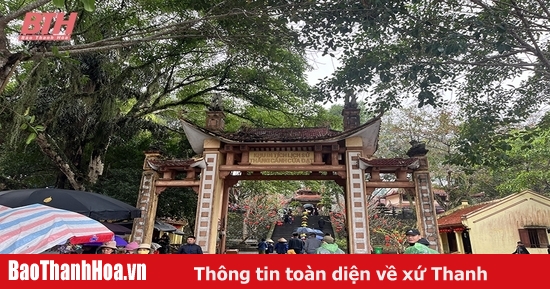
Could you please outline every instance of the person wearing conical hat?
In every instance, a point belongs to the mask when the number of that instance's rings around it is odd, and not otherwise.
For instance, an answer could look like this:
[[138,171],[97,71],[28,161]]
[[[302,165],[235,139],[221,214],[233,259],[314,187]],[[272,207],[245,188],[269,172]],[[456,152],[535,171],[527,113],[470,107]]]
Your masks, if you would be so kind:
[[274,241],[271,239],[267,239],[266,241],[267,245],[267,249],[266,254],[269,254],[274,253]]
[[151,245],[146,243],[143,243],[142,245],[141,243],[137,249],[137,254],[150,254],[151,252]]
[[285,238],[280,238],[274,248],[275,252],[278,254],[287,254],[288,250],[288,246],[287,241]]
[[106,242],[102,245],[99,247],[100,253],[101,254],[116,254],[117,249],[115,241],[109,241],[107,242]]

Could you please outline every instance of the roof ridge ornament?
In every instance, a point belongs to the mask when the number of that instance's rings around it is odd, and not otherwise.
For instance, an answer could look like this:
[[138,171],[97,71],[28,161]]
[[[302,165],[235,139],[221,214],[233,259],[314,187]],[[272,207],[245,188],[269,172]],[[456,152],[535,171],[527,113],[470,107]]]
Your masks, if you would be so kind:
[[211,100],[210,104],[208,108],[209,111],[223,111],[223,99],[221,93],[214,93]]

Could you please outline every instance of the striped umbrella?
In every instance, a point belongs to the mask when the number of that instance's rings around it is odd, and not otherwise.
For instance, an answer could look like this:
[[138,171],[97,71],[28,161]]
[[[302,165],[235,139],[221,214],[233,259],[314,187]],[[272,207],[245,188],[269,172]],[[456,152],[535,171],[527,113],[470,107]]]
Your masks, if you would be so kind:
[[10,209],[9,207],[4,206],[0,205],[0,212],[2,212],[2,211]]
[[33,204],[31,205],[15,208],[0,207],[0,254],[37,254],[43,252],[52,247],[70,240],[72,244],[78,244],[92,242],[104,242],[112,240],[115,234],[99,222],[80,214],[39,204]]

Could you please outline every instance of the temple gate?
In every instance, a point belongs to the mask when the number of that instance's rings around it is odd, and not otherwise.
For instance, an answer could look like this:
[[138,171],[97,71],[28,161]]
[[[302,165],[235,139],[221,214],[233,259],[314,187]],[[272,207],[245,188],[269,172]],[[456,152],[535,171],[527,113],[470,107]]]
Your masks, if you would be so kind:
[[[158,198],[166,187],[192,187],[198,194],[197,215],[195,227],[197,242],[205,253],[225,253],[229,189],[240,180],[333,180],[344,188],[345,194],[349,254],[370,254],[370,243],[368,213],[368,198],[375,188],[405,188],[414,196],[419,230],[430,241],[433,248],[441,251],[426,153],[422,144],[415,144],[408,153],[409,159],[373,159],[378,144],[381,116],[374,117],[363,124],[359,124],[359,110],[353,105],[344,107],[344,132],[335,131],[326,127],[316,128],[244,128],[235,133],[224,133],[224,115],[222,109],[213,109],[207,112],[206,128],[201,128],[187,121],[183,122],[184,131],[194,151],[202,157],[186,160],[166,160],[157,152],[146,152],[137,207],[142,210],[142,217],[134,222],[132,240],[140,242],[151,242]],[[396,177],[392,181],[381,181],[380,174],[392,174]],[[284,172],[304,172],[304,174],[284,174]],[[185,174],[184,178],[176,179],[176,174]],[[280,172],[277,174],[263,174],[266,172]]]

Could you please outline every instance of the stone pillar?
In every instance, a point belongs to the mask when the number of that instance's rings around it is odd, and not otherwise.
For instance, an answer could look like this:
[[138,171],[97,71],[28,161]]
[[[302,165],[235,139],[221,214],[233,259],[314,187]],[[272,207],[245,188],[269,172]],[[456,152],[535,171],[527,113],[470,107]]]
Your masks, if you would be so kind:
[[155,186],[155,182],[158,177],[158,173],[148,164],[148,160],[155,159],[160,156],[160,152],[145,152],[145,157],[137,204],[136,207],[141,210],[141,217],[134,219],[132,234],[130,239],[139,243],[151,242],[154,228],[154,224],[156,216],[156,210],[158,202],[158,193]]
[[229,201],[229,194],[231,187],[237,182],[233,182],[230,185],[229,182],[225,181],[222,199],[221,211],[220,224],[220,236],[219,240],[220,244],[219,249],[220,247],[220,254],[224,254],[226,250],[227,234],[228,213]]
[[196,240],[198,245],[202,247],[204,253],[215,254],[218,235],[218,222],[220,222],[223,193],[223,179],[220,178],[219,169],[219,165],[223,163],[223,156],[218,151],[221,145],[218,139],[207,139],[204,143],[205,150],[203,154],[205,160],[207,164],[201,175],[201,182],[199,190],[197,209],[197,215],[195,229]]
[[434,201],[434,195],[432,189],[431,180],[429,172],[429,166],[427,158],[425,154],[428,150],[424,150],[424,154],[409,154],[409,156],[417,158],[419,161],[419,168],[413,172],[413,177],[415,184],[415,204],[417,215],[417,226],[422,235],[432,244],[429,246],[443,254],[443,250],[438,228],[436,211]]
[[359,168],[358,160],[362,152],[362,140],[359,136],[346,139],[346,146],[347,150],[345,154],[347,175],[346,180],[346,218],[348,233],[348,246],[350,254],[370,254],[370,242],[368,218],[368,209],[365,191],[365,180],[363,170]]

